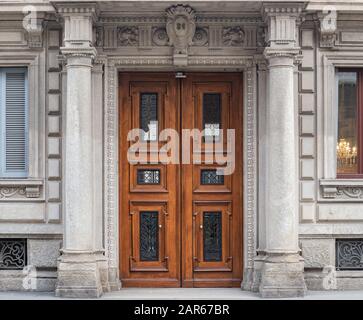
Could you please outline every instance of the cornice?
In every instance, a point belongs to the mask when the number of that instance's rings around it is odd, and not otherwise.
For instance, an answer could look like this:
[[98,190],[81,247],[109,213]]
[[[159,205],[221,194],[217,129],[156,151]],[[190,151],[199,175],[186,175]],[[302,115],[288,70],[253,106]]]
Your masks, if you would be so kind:
[[[263,22],[261,16],[243,16],[243,14],[240,16],[219,16],[211,15],[199,16],[197,12],[195,20],[197,24],[205,24],[207,23],[212,25],[215,24],[219,25],[222,24],[262,24]],[[100,23],[107,24],[160,24],[162,25],[166,23],[167,19],[165,16],[138,16],[104,16],[100,15],[98,22]]]
[[301,3],[274,3],[270,4],[263,4],[262,8],[261,9],[261,13],[263,17],[269,16],[284,15],[295,16],[299,16],[302,12],[305,6],[305,4]]
[[55,2],[54,5],[58,13],[64,16],[80,15],[89,16],[93,17],[95,20],[98,15],[99,15],[99,11],[97,3],[90,2],[78,3],[64,2],[66,3],[59,3]]

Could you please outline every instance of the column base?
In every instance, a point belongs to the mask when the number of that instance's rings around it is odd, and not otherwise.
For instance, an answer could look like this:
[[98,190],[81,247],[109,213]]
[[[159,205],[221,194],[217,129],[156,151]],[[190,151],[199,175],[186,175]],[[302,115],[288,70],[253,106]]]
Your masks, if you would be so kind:
[[277,298],[300,297],[305,295],[306,291],[306,287],[304,279],[304,266],[303,259],[297,254],[274,254],[269,253],[264,260],[261,272],[261,281],[259,291],[262,298]]
[[98,268],[100,275],[102,290],[104,292],[109,292],[111,291],[109,277],[108,266],[108,262],[106,258],[102,252],[101,252],[97,254]]
[[58,278],[55,293],[56,296],[70,298],[97,298],[101,296],[103,292],[102,287],[101,276],[99,268],[99,256],[94,253],[72,253],[66,252],[61,256],[58,265]]
[[109,267],[108,270],[108,275],[110,291],[119,291],[121,288],[122,287],[121,282],[119,278],[119,271],[117,267]]

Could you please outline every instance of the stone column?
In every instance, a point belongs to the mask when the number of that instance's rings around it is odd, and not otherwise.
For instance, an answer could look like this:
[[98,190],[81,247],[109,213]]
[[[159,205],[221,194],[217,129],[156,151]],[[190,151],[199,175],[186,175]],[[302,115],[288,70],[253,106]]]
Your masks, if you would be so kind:
[[64,20],[64,47],[60,48],[66,60],[67,82],[66,106],[63,114],[65,123],[64,146],[65,159],[64,168],[64,221],[65,227],[62,254],[59,260],[58,269],[58,280],[56,290],[56,295],[66,297],[99,297],[102,293],[102,288],[98,262],[100,254],[96,239],[96,222],[93,196],[94,174],[92,121],[92,85],[91,72],[93,60],[96,55],[96,51],[92,44],[92,27],[96,11],[95,4],[76,4],[66,3],[56,5],[58,11]]
[[268,137],[266,172],[266,200],[264,220],[265,224],[264,229],[266,233],[264,248],[261,253],[264,257],[261,273],[260,293],[264,297],[291,297],[304,295],[306,289],[303,274],[303,261],[299,254],[298,237],[298,203],[297,174],[298,156],[296,151],[297,135],[296,116],[294,102],[294,62],[299,53],[297,45],[297,23],[302,7],[295,4],[272,4],[263,6],[263,13],[268,26],[267,45],[264,54],[269,63],[268,82],[268,104],[266,112],[266,133]]

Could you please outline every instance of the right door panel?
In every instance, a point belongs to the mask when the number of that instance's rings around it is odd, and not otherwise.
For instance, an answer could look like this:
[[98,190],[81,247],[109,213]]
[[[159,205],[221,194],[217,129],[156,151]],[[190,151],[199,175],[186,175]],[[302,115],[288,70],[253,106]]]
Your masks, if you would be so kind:
[[[242,130],[242,74],[211,73],[205,74],[190,73],[182,83],[181,101],[182,109],[182,129],[195,129],[204,130],[205,134],[199,141],[199,151],[192,152],[190,156],[190,164],[182,164],[182,286],[187,287],[239,287],[242,279]],[[233,173],[229,175],[218,175],[216,170],[224,166],[214,155],[218,152],[222,158],[232,160],[230,167],[235,167]],[[226,129],[234,129],[235,137],[234,141],[228,141]],[[191,151],[195,145],[197,140],[191,138]],[[217,145],[224,147],[213,152]]]

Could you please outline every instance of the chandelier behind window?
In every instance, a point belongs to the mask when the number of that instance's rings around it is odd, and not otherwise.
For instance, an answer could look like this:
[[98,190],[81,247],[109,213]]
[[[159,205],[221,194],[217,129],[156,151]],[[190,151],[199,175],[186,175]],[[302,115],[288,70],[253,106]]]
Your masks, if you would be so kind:
[[345,141],[347,140],[343,138],[341,139],[340,139],[337,145],[337,162],[338,172],[345,172],[347,173],[356,171],[357,163],[357,151],[358,151],[356,146],[351,147],[349,142]]

